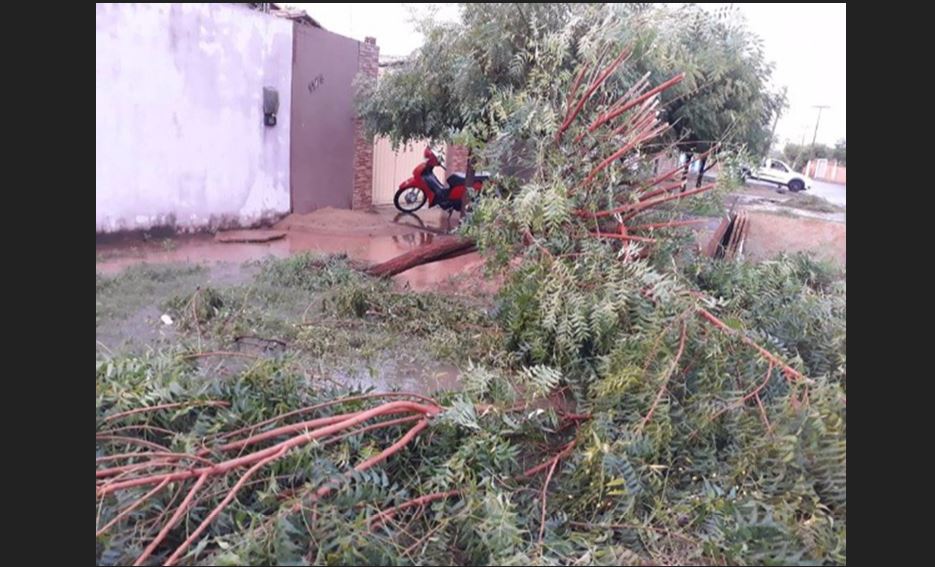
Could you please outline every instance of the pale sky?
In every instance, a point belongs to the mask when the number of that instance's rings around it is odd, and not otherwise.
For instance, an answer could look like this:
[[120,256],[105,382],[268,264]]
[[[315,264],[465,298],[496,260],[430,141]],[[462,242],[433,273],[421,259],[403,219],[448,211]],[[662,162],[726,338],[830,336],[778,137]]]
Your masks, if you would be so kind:
[[[821,113],[817,142],[831,145],[846,135],[846,4],[762,4],[737,4],[746,16],[751,29],[763,38],[767,55],[776,65],[773,77],[775,85],[788,87],[789,107],[778,123],[777,130],[781,146],[787,141],[811,143],[818,112],[813,105],[828,105]],[[421,45],[422,37],[409,22],[410,11],[424,5],[397,3],[368,4],[306,3],[288,3],[305,10],[328,30],[360,40],[367,36],[376,37],[382,55],[403,56]],[[453,4],[437,4],[440,18],[457,20],[457,6]]]

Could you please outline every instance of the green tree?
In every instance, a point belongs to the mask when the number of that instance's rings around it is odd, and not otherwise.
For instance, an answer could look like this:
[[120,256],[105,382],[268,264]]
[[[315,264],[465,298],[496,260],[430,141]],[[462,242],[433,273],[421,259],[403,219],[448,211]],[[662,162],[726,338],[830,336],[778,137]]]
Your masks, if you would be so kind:
[[843,147],[839,150],[838,145],[833,149],[823,144],[811,144],[803,145],[791,143],[785,146],[783,153],[783,157],[789,162],[793,169],[798,169],[805,166],[810,161],[816,159],[839,159],[840,163],[844,163],[843,158],[844,152]]
[[621,10],[633,25],[639,49],[635,73],[649,72],[650,81],[659,81],[677,71],[686,73],[685,80],[662,96],[666,119],[673,125],[669,140],[675,140],[679,150],[689,158],[696,153],[703,153],[695,186],[700,186],[708,161],[707,152],[716,144],[726,147],[739,147],[758,157],[764,157],[771,144],[771,125],[787,104],[784,92],[771,90],[768,86],[774,66],[766,60],[761,39],[751,32],[737,8],[723,8],[713,11],[691,3],[674,8],[665,5],[634,11],[625,7]]
[[833,159],[837,160],[838,163],[846,165],[846,139],[840,139],[835,145],[832,155]]
[[614,5],[594,4],[461,4],[461,23],[440,22],[428,16],[417,23],[426,40],[403,67],[386,75],[379,83],[364,83],[359,96],[360,115],[374,133],[389,136],[394,145],[421,138],[465,144],[470,152],[468,175],[472,174],[474,160],[510,118],[496,102],[498,97],[526,89],[539,57],[558,57],[547,65],[556,72],[555,81],[567,80],[588,49],[586,32],[595,26],[604,27],[621,45],[633,45],[632,65],[612,81],[628,89],[643,80],[656,85],[682,71],[687,76],[681,85],[662,95],[664,117],[672,124],[672,132],[662,143],[677,142],[680,152],[706,152],[714,143],[737,147],[762,155],[769,149],[772,118],[785,106],[785,98],[767,87],[773,68],[765,59],[760,39],[750,32],[737,10],[725,9],[713,12],[693,4],[675,8],[644,3]]
[[[394,146],[414,140],[427,138],[433,142],[455,142],[469,149],[468,176],[472,176],[477,153],[493,135],[497,123],[505,118],[491,109],[490,103],[497,92],[522,89],[528,80],[534,57],[529,47],[549,32],[562,27],[571,19],[585,20],[604,9],[598,4],[480,4],[461,4],[461,23],[442,22],[428,16],[418,20],[417,25],[425,37],[424,43],[401,68],[389,73],[378,83],[366,82],[361,85],[358,101],[360,115],[372,132],[389,137]],[[579,34],[587,27],[581,24]]]

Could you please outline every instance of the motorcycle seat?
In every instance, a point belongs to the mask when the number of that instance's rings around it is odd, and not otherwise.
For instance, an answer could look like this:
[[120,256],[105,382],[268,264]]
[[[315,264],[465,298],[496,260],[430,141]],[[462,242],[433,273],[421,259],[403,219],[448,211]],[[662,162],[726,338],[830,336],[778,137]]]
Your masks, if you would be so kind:
[[[458,185],[464,184],[466,178],[466,174],[462,172],[456,172],[449,175],[447,179],[447,183],[450,188]],[[488,172],[475,172],[474,177],[475,181],[483,182],[489,179],[490,175]]]

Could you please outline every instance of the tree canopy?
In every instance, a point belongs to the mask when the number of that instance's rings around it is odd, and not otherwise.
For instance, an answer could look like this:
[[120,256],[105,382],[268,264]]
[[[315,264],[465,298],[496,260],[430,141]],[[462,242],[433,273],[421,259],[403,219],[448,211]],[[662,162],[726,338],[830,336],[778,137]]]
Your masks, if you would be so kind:
[[811,144],[803,145],[791,143],[787,144],[783,150],[783,158],[787,160],[794,168],[804,167],[810,160],[817,159],[831,159],[835,160],[840,164],[846,165],[846,140],[841,140],[836,143],[834,149],[824,144]]
[[[387,73],[380,81],[361,84],[359,100],[360,114],[373,133],[388,136],[396,144],[426,138],[435,141],[454,141],[478,150],[494,138],[497,126],[509,118],[491,106],[501,94],[519,91],[529,85],[536,57],[555,57],[556,81],[566,77],[583,61],[582,54],[588,50],[586,31],[596,26],[611,29],[620,45],[633,45],[633,64],[615,80],[630,88],[644,77],[656,84],[682,71],[686,80],[662,96],[665,118],[674,126],[667,140],[678,140],[680,150],[706,151],[714,141],[741,146],[754,153],[765,154],[770,144],[770,121],[785,104],[783,96],[769,89],[772,67],[765,59],[761,41],[750,31],[736,9],[713,11],[691,4],[675,8],[646,4],[461,4],[461,23],[442,22],[428,16],[417,22],[426,39],[402,67]],[[541,44],[546,36],[553,46]]]

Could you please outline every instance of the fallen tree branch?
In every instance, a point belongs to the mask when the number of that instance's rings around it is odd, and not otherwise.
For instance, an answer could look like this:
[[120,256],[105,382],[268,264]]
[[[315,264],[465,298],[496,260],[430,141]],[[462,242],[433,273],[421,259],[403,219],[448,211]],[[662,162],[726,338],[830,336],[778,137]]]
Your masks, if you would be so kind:
[[543,542],[545,523],[547,508],[547,490],[555,470],[559,461],[558,459],[554,459],[547,475],[541,491],[541,505],[540,528],[538,542],[538,546],[541,555],[541,550]]
[[566,112],[565,118],[555,134],[555,142],[560,142],[563,134],[570,126],[586,103],[591,97],[595,91],[614,71],[630,54],[630,48],[625,48],[611,64],[602,72],[598,76],[592,83],[575,105]]
[[366,271],[369,275],[387,278],[398,274],[420,265],[473,252],[476,248],[474,241],[460,237],[453,237],[442,239],[436,239],[433,243],[426,246],[421,246],[384,262],[370,267]]
[[243,474],[236,484],[233,486],[225,497],[215,508],[176,550],[172,554],[165,563],[166,566],[174,565],[181,555],[220,514],[223,510],[233,499],[249,478],[258,470],[267,464],[280,457],[287,451],[285,447],[277,453],[260,461]]
[[460,490],[449,490],[451,491],[434,493],[418,497],[382,511],[375,515],[370,521],[370,529],[372,530],[394,516],[398,512],[416,506],[421,506],[436,501],[441,500],[460,495]]
[[223,401],[205,400],[203,401],[185,402],[161,404],[154,406],[149,406],[116,413],[103,418],[102,423],[104,423],[132,415],[148,412],[187,406],[193,407],[200,406],[229,407],[230,403]]
[[386,398],[405,397],[414,398],[430,405],[438,407],[437,403],[431,398],[419,394],[408,392],[386,392],[382,393],[370,393],[336,399],[291,411],[263,421],[253,425],[217,435],[217,439],[221,439],[237,435],[246,432],[252,433],[258,429],[284,419],[301,415],[336,405],[377,398]]
[[783,369],[784,376],[791,381],[802,381],[806,383],[812,382],[799,372],[783,361],[779,357],[762,347],[742,333],[737,332],[704,308],[699,307],[695,310],[701,318],[729,336],[736,337],[749,346],[755,349],[762,357]]
[[684,351],[686,340],[687,330],[687,326],[684,320],[682,322],[679,346],[672,363],[666,373],[665,377],[651,406],[646,416],[645,416],[638,429],[640,431],[648,424],[652,417],[657,406],[665,392],[669,381],[676,369],[679,361]]
[[163,489],[170,481],[165,480],[128,506],[101,528],[97,530],[96,535],[98,537],[105,533],[113,526],[154,495]]
[[[395,443],[378,454],[370,458],[355,466],[354,471],[361,472],[385,460],[400,450],[410,442],[420,432],[428,426],[428,421],[423,419],[414,426]],[[334,488],[333,484],[328,483],[318,489],[314,496],[314,500],[322,498],[328,495]]]
[[522,473],[521,478],[529,478],[551,466],[554,463],[569,455],[576,444],[576,440],[572,440],[558,453],[543,463],[526,470]]
[[413,412],[433,417],[441,410],[437,407],[432,407],[405,401],[397,401],[388,403],[360,413],[343,421],[306,432],[267,448],[242,456],[230,459],[214,465],[191,470],[160,474],[131,479],[99,488],[97,494],[101,497],[118,490],[132,487],[158,483],[167,478],[171,481],[180,481],[206,474],[212,476],[224,474],[234,469],[255,464],[260,461],[284,448],[288,450],[305,444],[313,440],[325,437],[331,434],[357,425],[374,417],[391,413],[398,409],[406,408]]
[[200,475],[194,485],[171,518],[163,527],[155,538],[146,548],[134,563],[134,566],[142,565],[158,546],[163,541],[174,526],[179,523],[189,507],[198,491],[206,481],[209,475],[206,471]]

